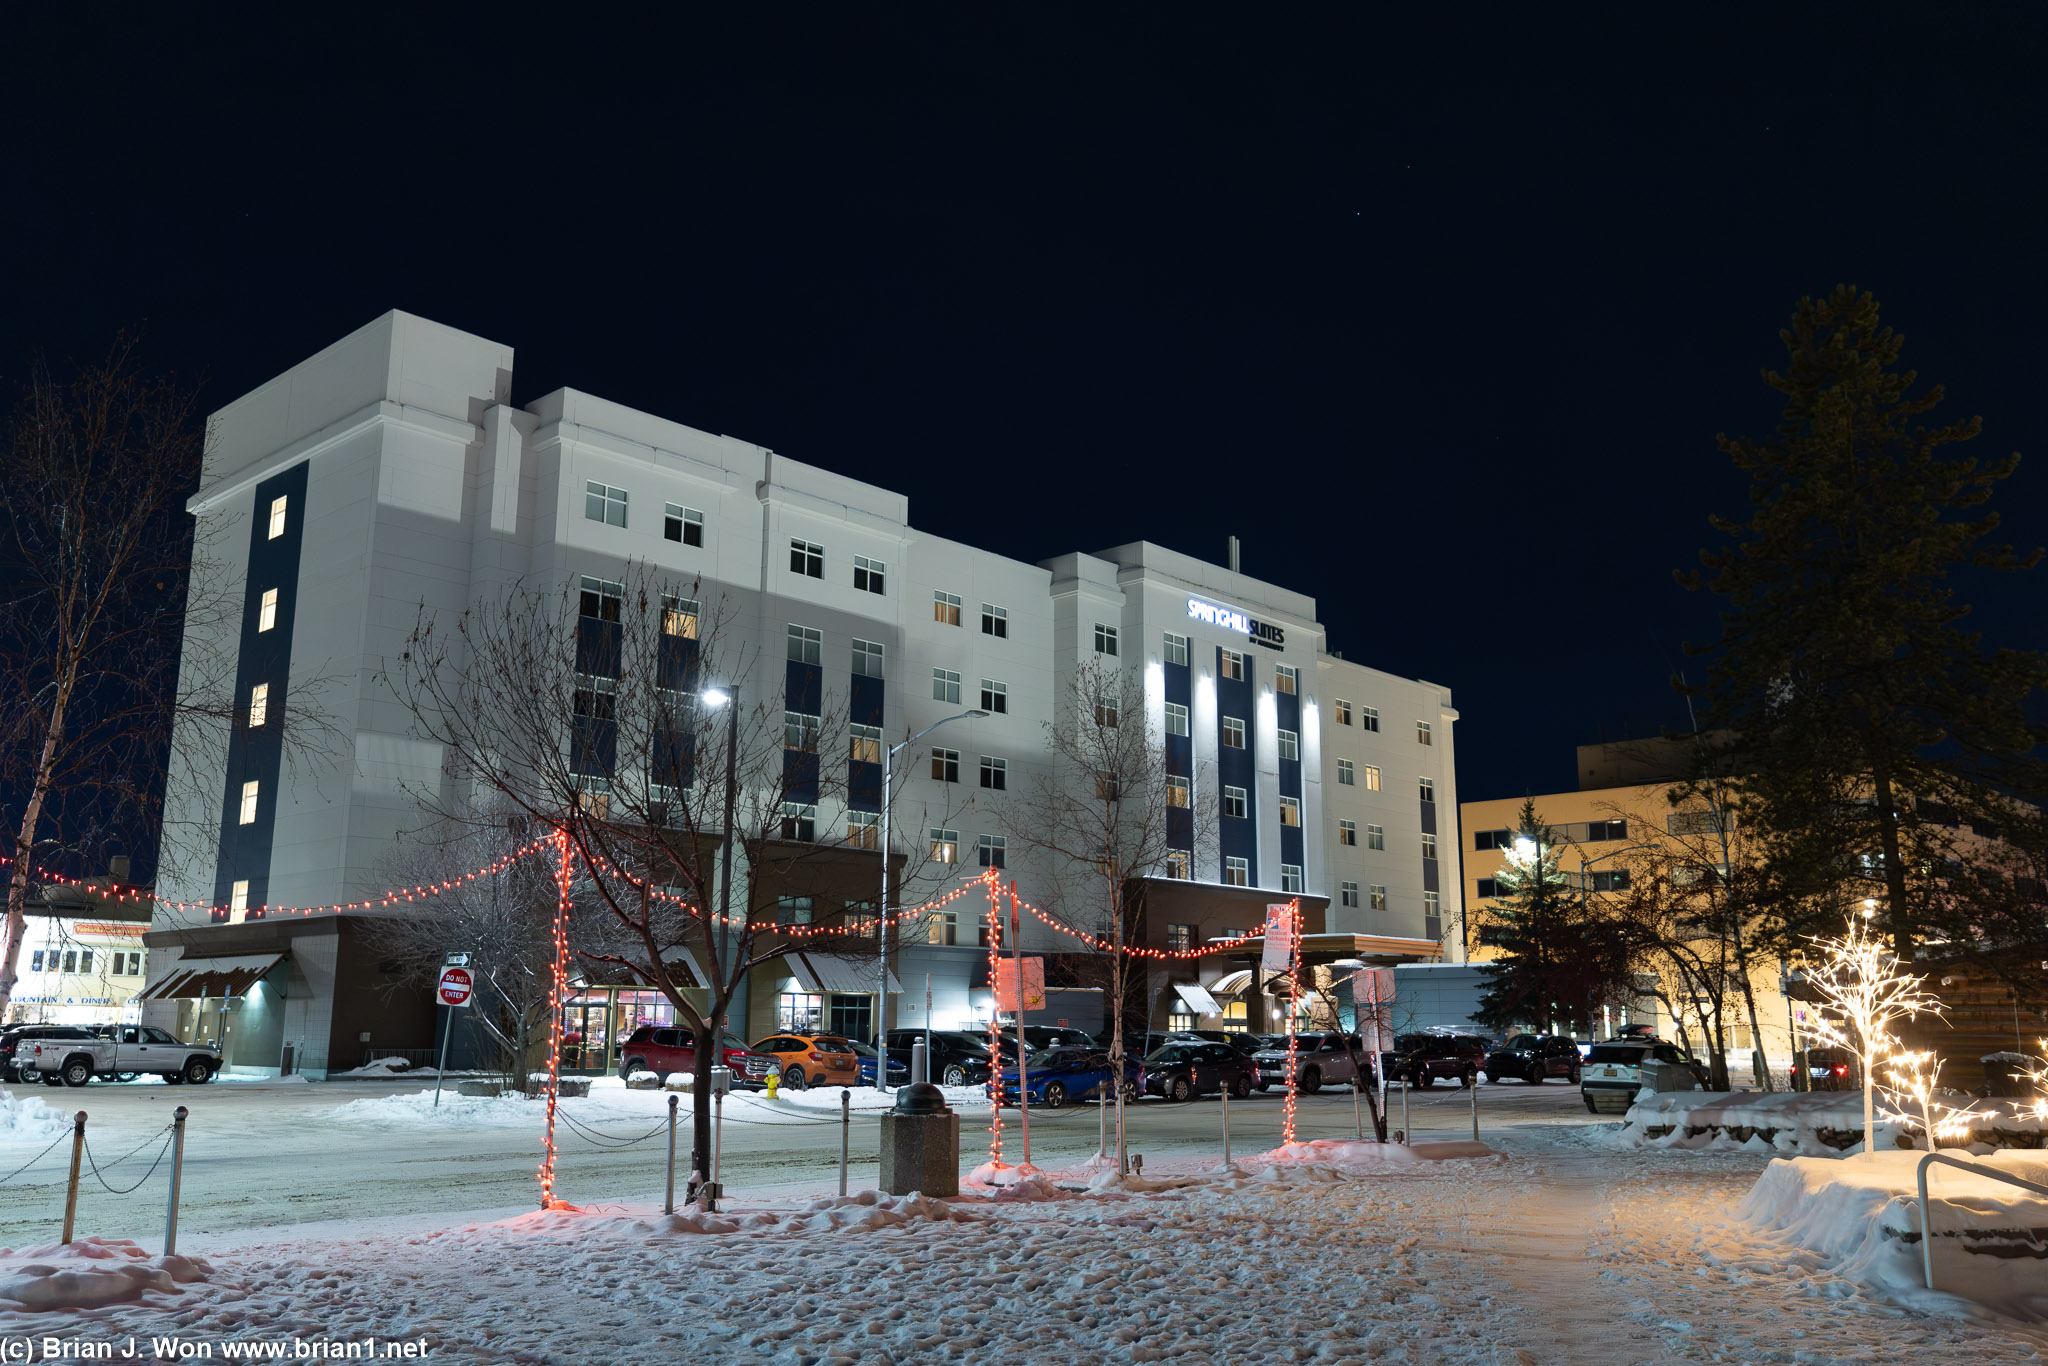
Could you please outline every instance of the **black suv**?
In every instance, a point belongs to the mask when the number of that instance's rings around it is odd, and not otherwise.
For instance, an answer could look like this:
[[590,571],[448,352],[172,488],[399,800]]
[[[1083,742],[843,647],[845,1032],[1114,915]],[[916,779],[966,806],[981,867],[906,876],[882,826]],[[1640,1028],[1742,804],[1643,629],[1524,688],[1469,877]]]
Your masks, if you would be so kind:
[[25,1038],[41,1038],[86,1039],[102,1036],[82,1027],[66,1025],[27,1025],[13,1027],[0,1034],[0,1081],[20,1082],[15,1060],[18,1045]]
[[1238,1099],[1249,1096],[1257,1080],[1257,1069],[1252,1060],[1226,1044],[1197,1039],[1166,1043],[1144,1058],[1139,1084],[1142,1091],[1176,1101],[1186,1101],[1205,1094],[1227,1090]]
[[1564,1077],[1573,1085],[1579,1084],[1581,1056],[1576,1041],[1566,1036],[1523,1033],[1514,1037],[1488,1055],[1483,1068],[1490,1084],[1506,1078],[1516,1078],[1533,1085],[1540,1084],[1551,1077]]
[[1437,1080],[1454,1080],[1463,1085],[1472,1085],[1487,1061],[1489,1042],[1480,1036],[1463,1034],[1411,1034],[1397,1037],[1395,1050],[1383,1057],[1383,1071],[1388,1078],[1401,1080],[1411,1087],[1428,1088]]
[[[987,1082],[991,1073],[991,1057],[985,1037],[959,1031],[936,1031],[930,1031],[928,1067],[930,1079],[948,1086],[974,1085]],[[888,1053],[892,1065],[900,1061],[906,1068],[910,1065],[913,1043],[928,1038],[924,1030],[898,1029],[888,1033]]]

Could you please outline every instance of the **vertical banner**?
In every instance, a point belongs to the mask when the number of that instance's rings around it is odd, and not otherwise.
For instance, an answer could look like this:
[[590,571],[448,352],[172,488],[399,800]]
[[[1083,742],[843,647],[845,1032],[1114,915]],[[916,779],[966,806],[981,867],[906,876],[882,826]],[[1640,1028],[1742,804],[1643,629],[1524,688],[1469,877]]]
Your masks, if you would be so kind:
[[1286,971],[1292,966],[1295,950],[1295,922],[1290,904],[1269,904],[1267,908],[1261,965],[1265,970]]

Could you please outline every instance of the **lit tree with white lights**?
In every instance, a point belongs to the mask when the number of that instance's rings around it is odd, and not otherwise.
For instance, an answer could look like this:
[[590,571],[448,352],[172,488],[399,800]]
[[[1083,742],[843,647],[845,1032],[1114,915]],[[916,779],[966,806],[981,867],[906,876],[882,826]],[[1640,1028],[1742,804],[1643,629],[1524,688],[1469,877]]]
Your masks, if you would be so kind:
[[1941,1014],[1941,1002],[1921,989],[1925,978],[1902,971],[1901,962],[1882,938],[1873,937],[1865,920],[1852,916],[1843,937],[1813,939],[1819,957],[1808,969],[1808,985],[1819,995],[1824,1007],[1812,1024],[1813,1031],[1824,1041],[1856,1056],[1862,1075],[1865,1156],[1874,1153],[1874,1100],[1876,1068],[1902,1051],[1892,1031],[1897,1022],[1926,1013]]

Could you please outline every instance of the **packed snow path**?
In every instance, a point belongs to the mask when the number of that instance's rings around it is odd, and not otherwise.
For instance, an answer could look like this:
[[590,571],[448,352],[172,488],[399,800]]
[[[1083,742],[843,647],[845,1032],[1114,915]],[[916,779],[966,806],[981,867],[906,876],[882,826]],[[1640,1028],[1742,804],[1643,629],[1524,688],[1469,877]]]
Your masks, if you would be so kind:
[[124,1343],[129,1335],[204,1340],[426,1339],[432,1361],[575,1364],[616,1359],[805,1363],[850,1362],[1401,1362],[1525,1366],[1540,1362],[1885,1362],[1967,1355],[1973,1366],[2041,1361],[2028,1328],[1900,1312],[1819,1268],[1814,1258],[1736,1225],[1731,1212],[1764,1162],[1754,1155],[1602,1152],[1575,1126],[1530,1126],[1489,1137],[1505,1156],[1363,1172],[1294,1165],[1142,1195],[1095,1194],[1041,1202],[779,1201],[771,1212],[743,1204],[711,1233],[626,1205],[408,1232],[368,1219],[341,1236],[198,1239],[192,1248],[213,1266],[208,1282],[92,1311],[0,1316],[0,1335]]

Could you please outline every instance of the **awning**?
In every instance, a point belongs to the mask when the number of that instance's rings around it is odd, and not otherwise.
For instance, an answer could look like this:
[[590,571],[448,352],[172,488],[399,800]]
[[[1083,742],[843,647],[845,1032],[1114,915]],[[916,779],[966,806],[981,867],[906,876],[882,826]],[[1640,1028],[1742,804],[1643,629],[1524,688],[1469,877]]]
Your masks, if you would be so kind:
[[285,955],[280,953],[208,958],[182,958],[146,985],[136,998],[142,1000],[166,1000],[187,998],[243,996],[281,961]]
[[1221,1008],[1210,992],[1199,984],[1187,983],[1175,983],[1174,988],[1176,993],[1191,1010],[1199,1014],[1221,1014]]
[[1235,996],[1244,993],[1253,983],[1253,970],[1243,969],[1225,975],[1210,985],[1208,989],[1214,996]]
[[[879,980],[878,964],[874,960],[852,959],[819,953],[792,951],[785,954],[785,962],[803,990],[809,994],[823,994],[828,992],[874,994]],[[892,972],[888,978],[888,992],[901,994],[901,984]]]

